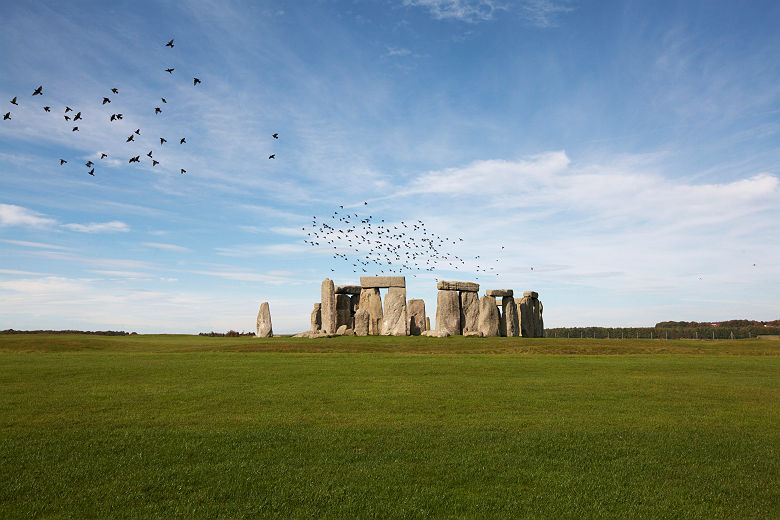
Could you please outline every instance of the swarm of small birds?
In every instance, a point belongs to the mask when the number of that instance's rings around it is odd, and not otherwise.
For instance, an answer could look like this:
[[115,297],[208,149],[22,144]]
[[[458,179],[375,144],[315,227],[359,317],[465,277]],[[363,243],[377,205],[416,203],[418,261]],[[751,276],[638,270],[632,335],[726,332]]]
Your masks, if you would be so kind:
[[[98,112],[88,112],[89,107],[80,110],[65,106],[62,114],[65,121],[74,123],[80,120],[82,126],[90,124],[86,121],[92,117],[99,117]],[[115,102],[120,94],[119,88],[112,87],[96,101],[96,106],[103,108]],[[131,143],[138,146],[144,146],[135,137],[141,135],[141,129],[137,128],[126,138],[125,143]],[[122,122],[124,118],[122,112],[113,112],[109,114],[104,112],[105,117],[112,123]],[[142,164],[141,154],[134,155],[135,150],[129,150],[126,157],[129,157],[128,163]],[[32,97],[39,96],[44,96],[44,86],[40,85],[32,91]],[[164,114],[161,106],[152,106],[149,110],[157,116],[163,116]],[[146,156],[150,159],[153,168],[162,162],[153,156],[151,150]],[[88,169],[87,174],[94,176],[96,171],[90,160],[86,165]],[[9,111],[2,116],[4,121],[14,120],[13,112]],[[193,77],[193,87],[197,87],[203,83],[199,77]],[[10,103],[15,106],[19,106],[19,96],[14,96]],[[162,70],[172,76],[176,67],[169,67]],[[108,158],[108,154],[98,150],[95,155],[99,154],[101,160]],[[53,106],[46,105],[41,108],[47,113],[52,113]],[[163,46],[173,49],[175,45],[173,38]],[[72,125],[71,133],[80,132],[79,125]],[[179,145],[187,144],[186,137],[179,137]],[[68,159],[59,158],[60,167],[68,163]],[[159,137],[160,146],[167,142],[166,137]],[[182,175],[188,171],[184,168],[179,167],[178,169]],[[166,97],[159,97],[163,104],[168,104]],[[278,140],[278,133],[273,133],[273,138]],[[272,154],[268,159],[275,159],[275,154]]]

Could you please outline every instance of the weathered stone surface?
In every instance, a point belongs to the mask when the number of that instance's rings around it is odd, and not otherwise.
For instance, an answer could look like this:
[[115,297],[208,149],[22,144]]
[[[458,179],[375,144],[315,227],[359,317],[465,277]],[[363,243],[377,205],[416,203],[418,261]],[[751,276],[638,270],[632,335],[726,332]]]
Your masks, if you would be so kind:
[[458,335],[461,333],[460,320],[460,302],[458,292],[453,290],[439,290],[437,296],[436,323],[435,327],[437,331],[445,331],[451,335]]
[[482,332],[478,331],[468,331],[463,334],[464,336],[483,337],[483,336]]
[[372,277],[361,277],[360,282],[361,288],[385,288],[396,287],[405,288],[405,277],[401,276],[374,276]]
[[410,299],[407,303],[407,307],[409,318],[409,329],[408,331],[409,335],[419,335],[426,330],[425,323],[426,323],[425,306],[424,300],[420,299]]
[[344,335],[346,332],[348,328],[347,325],[340,325],[336,331],[336,335]]
[[321,313],[321,303],[315,303],[314,308],[311,314],[311,326],[310,331],[320,331],[322,326]]
[[305,331],[292,336],[294,338],[320,338],[331,337],[334,335],[324,333],[321,331]]
[[405,336],[407,333],[407,317],[406,294],[406,289],[402,287],[390,287],[386,296],[384,304],[384,314],[382,320],[382,335]]
[[321,330],[326,333],[335,333],[337,328],[337,314],[334,282],[327,278],[322,282],[321,289]]
[[460,323],[462,331],[465,335],[466,332],[473,332],[478,330],[479,306],[479,297],[477,293],[469,291],[460,292]]
[[478,324],[478,330],[485,336],[499,336],[499,314],[495,297],[486,295],[480,299],[479,306],[480,306]]
[[271,318],[268,302],[263,302],[260,307],[257,317],[257,331],[256,333],[257,337],[273,337]]
[[511,297],[513,296],[513,290],[511,289],[497,289],[495,290],[486,290],[486,294],[487,296],[498,297],[502,297],[506,296]]
[[355,285],[344,285],[342,286],[336,286],[335,291],[336,294],[340,294],[359,295],[361,291],[361,286]]
[[506,296],[502,298],[502,316],[501,323],[504,328],[501,332],[501,336],[511,337],[515,337],[519,336],[519,323],[517,307],[513,297]]
[[344,325],[348,328],[352,326],[351,311],[350,307],[351,305],[350,296],[346,294],[336,294],[336,304],[337,322],[336,324],[337,328]]
[[358,294],[354,294],[350,296],[350,312],[353,318],[359,306],[360,295]]
[[422,336],[433,337],[441,338],[450,336],[450,335],[447,331],[433,330],[426,330],[421,334]]
[[523,337],[544,337],[544,329],[542,313],[543,307],[540,301],[536,298],[526,296],[519,300],[518,311],[520,322],[520,332]]
[[523,294],[524,297],[538,298],[538,293],[534,291],[524,291]]
[[461,291],[478,292],[480,287],[478,283],[473,282],[459,281],[439,281],[437,284],[437,290],[454,290]]
[[542,303],[540,300],[536,299],[537,304],[535,316],[536,317],[535,324],[535,331],[536,337],[545,337],[544,329],[543,316],[542,317],[543,309]]
[[365,309],[359,308],[356,312],[354,318],[355,325],[354,326],[355,332],[357,336],[369,336],[369,312]]
[[380,323],[383,316],[382,302],[380,293],[378,288],[366,288],[361,290],[359,306],[357,307],[360,309],[365,309],[369,314],[369,335],[379,335],[381,328],[377,326],[378,319]]
[[426,316],[425,321],[425,330],[431,330],[431,328],[430,317]]

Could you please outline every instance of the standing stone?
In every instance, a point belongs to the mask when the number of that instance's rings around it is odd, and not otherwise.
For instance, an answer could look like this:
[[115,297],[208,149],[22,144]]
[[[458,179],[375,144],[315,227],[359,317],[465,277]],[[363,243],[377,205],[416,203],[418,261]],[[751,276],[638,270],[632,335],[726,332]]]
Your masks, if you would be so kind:
[[528,296],[524,296],[523,298],[516,300],[518,311],[520,330],[520,335],[523,337],[533,337],[535,331],[534,329],[532,313],[532,301]]
[[346,294],[335,294],[336,298],[337,328],[345,324],[347,328],[351,328],[350,296]]
[[481,333],[485,336],[499,336],[499,314],[495,297],[486,295],[481,298],[479,303],[480,309],[479,313],[478,328]]
[[435,329],[442,332],[446,332],[451,335],[461,335],[460,318],[460,302],[458,292],[454,290],[439,290],[437,296],[436,323]]
[[538,299],[538,293],[531,291],[525,291],[523,298],[519,300],[518,311],[520,319],[520,327],[521,335],[525,337],[544,337],[544,328],[542,315],[543,307],[541,303]]
[[504,296],[502,299],[502,323],[505,328],[502,332],[502,336],[511,337],[515,337],[519,336],[519,323],[517,307],[513,298],[509,296]]
[[354,294],[350,296],[350,313],[352,318],[353,324],[354,326],[354,316],[359,306],[360,295],[358,294]]
[[427,331],[431,330],[430,317],[427,317],[426,315],[425,322],[425,330]]
[[315,303],[314,308],[311,314],[311,331],[317,331],[321,330],[322,323],[321,316],[321,303]]
[[321,311],[322,331],[329,334],[334,334],[337,329],[337,314],[334,282],[327,278],[322,282],[321,291]]
[[419,335],[426,330],[426,325],[425,304],[423,299],[410,299],[408,302],[409,326],[409,335]]
[[380,329],[377,324],[380,323],[383,316],[382,301],[380,293],[378,288],[365,288],[361,290],[358,308],[361,309],[365,309],[369,314],[369,335],[376,335],[380,333]]
[[382,320],[382,335],[405,336],[407,332],[407,317],[406,294],[406,289],[402,287],[390,287],[386,296],[384,307],[384,314]]
[[257,331],[256,336],[264,338],[273,336],[271,318],[268,302],[263,302],[260,307],[257,317]]
[[477,292],[467,291],[460,291],[460,320],[461,328],[463,333],[470,332],[474,332],[478,331],[479,306],[479,298]]
[[536,299],[535,320],[535,333],[536,337],[544,337],[544,326],[542,314],[543,310],[543,306],[540,300]]
[[365,309],[359,308],[356,312],[354,317],[355,323],[354,329],[357,336],[369,336],[369,312]]

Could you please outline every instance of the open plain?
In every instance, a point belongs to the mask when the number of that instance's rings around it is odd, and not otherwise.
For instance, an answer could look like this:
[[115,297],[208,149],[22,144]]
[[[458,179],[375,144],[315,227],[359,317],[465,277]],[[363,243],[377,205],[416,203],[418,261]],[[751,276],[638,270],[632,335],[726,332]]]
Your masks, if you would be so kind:
[[778,454],[780,436],[780,343],[760,340],[695,341],[492,338],[344,337],[317,339],[168,336],[0,335],[0,518],[159,518],[352,517],[407,518],[445,517],[496,518],[776,518],[780,506]]

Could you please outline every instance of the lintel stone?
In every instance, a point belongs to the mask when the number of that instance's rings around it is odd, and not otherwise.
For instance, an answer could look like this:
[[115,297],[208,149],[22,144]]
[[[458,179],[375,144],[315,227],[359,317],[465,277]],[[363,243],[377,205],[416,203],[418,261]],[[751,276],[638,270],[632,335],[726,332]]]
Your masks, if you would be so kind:
[[500,290],[496,289],[498,290],[486,290],[486,294],[487,296],[498,297],[513,297],[513,290],[511,289],[506,289]]
[[361,286],[357,285],[344,285],[342,286],[337,286],[335,289],[335,294],[346,294],[355,295],[355,294],[359,295],[361,290]]
[[362,288],[387,288],[394,287],[405,288],[405,277],[401,276],[374,276],[372,277],[360,277],[360,284]]
[[473,282],[459,281],[439,281],[437,284],[437,290],[453,290],[469,292],[478,292],[480,287],[478,283]]
[[537,298],[538,300],[538,293],[534,291],[524,291],[523,295],[524,297]]

